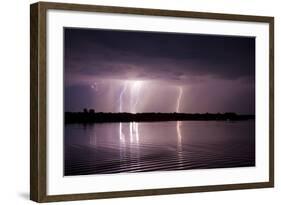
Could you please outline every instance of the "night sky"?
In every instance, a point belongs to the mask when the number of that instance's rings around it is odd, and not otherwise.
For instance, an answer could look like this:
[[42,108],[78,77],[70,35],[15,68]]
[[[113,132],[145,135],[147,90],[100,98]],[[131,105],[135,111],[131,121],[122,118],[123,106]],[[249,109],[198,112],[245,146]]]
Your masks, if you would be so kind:
[[158,112],[213,113],[235,112],[241,114],[255,114],[255,37],[240,37],[209,35],[150,32],[90,29],[64,28],[64,101],[65,111],[79,112],[86,108],[92,108],[99,112]]

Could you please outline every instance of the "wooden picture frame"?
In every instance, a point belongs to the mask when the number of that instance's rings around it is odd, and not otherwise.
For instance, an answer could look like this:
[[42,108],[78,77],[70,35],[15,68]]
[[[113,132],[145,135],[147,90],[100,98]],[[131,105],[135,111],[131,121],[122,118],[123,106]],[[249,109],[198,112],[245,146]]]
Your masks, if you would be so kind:
[[[274,187],[274,17],[226,14],[180,11],[134,8],[116,7],[91,5],[73,4],[38,2],[30,6],[30,101],[30,195],[30,199],[37,202],[45,202],[109,198],[170,194],[217,191]],[[135,190],[83,193],[51,195],[47,194],[47,188],[48,184],[47,179],[47,128],[47,100],[48,96],[47,87],[47,36],[47,10],[54,10],[88,12],[97,12],[119,14],[127,14],[147,16],[170,17],[202,19],[230,21],[263,23],[269,25],[269,66],[269,88],[269,132],[267,137],[269,138],[269,164],[268,169],[269,177],[268,181],[231,184],[181,187],[165,188]]]

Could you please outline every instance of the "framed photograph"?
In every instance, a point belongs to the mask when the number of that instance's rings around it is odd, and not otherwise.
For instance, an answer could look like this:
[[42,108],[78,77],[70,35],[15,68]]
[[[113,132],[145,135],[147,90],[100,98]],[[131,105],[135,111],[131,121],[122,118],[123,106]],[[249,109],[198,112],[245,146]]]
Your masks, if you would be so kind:
[[40,2],[31,5],[30,32],[31,91],[30,186],[30,198],[36,202],[43,202],[185,193],[273,187],[274,183],[274,17],[133,8]]

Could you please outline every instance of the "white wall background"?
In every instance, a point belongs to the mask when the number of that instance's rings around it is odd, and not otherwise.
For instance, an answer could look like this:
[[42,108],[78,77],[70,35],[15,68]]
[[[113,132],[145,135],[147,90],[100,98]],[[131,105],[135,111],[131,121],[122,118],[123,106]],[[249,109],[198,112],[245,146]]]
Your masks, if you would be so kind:
[[[28,200],[29,196],[29,4],[36,1],[17,0],[1,1],[0,15],[1,15],[0,21],[1,25],[0,30],[0,127],[0,161],[1,165],[0,172],[0,204],[20,204],[22,205],[34,203]],[[280,164],[281,149],[279,136],[281,135],[281,126],[278,125],[281,121],[281,92],[278,92],[281,87],[280,54],[281,15],[279,1],[269,0],[156,0],[152,1],[146,0],[77,0],[71,1],[59,0],[62,2],[67,2],[124,6],[196,11],[230,13],[242,14],[275,16],[275,124],[275,128],[276,184],[275,189],[264,189],[231,191],[189,194],[162,196],[125,198],[115,199],[108,199],[92,201],[64,202],[59,204],[90,204],[95,203],[98,205],[121,204],[145,204],[149,203],[160,204],[214,204],[218,205],[223,204],[277,204],[281,194]]]

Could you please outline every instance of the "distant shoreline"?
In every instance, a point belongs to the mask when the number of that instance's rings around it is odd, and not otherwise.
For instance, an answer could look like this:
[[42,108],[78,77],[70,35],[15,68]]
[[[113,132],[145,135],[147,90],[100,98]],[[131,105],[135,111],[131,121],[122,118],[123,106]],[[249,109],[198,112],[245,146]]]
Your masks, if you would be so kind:
[[197,113],[135,113],[137,114],[131,113],[113,113],[91,112],[65,112],[64,118],[66,124],[75,123],[93,123],[116,122],[145,122],[168,121],[235,121],[250,120],[255,119],[255,115],[240,115],[232,112],[226,113],[201,113],[203,114]]

